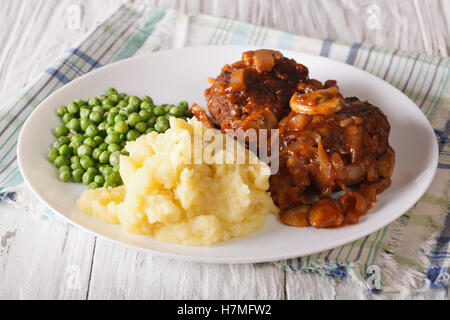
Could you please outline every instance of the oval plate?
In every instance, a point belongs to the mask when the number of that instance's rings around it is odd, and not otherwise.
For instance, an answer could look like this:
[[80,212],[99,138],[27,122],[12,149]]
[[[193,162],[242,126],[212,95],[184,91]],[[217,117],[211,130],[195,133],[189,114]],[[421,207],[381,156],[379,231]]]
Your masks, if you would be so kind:
[[247,237],[236,239],[209,247],[193,247],[162,243],[150,237],[127,234],[118,226],[104,223],[78,211],[74,203],[86,187],[81,184],[59,182],[54,166],[45,159],[54,138],[51,131],[60,121],[55,114],[55,108],[77,98],[86,99],[104,92],[109,87],[115,87],[121,92],[139,96],[148,95],[154,99],[156,104],[171,103],[186,100],[190,103],[196,102],[205,108],[204,89],[209,87],[208,78],[218,76],[223,65],[239,60],[243,51],[255,48],[233,46],[211,47],[195,47],[154,53],[117,62],[89,73],[71,82],[54,93],[42,102],[29,117],[23,127],[18,142],[18,160],[21,172],[29,187],[41,201],[68,221],[84,230],[124,245],[167,257],[199,262],[218,263],[244,263],[270,261],[307,255],[337,247],[365,236],[385,226],[403,214],[416,203],[428,188],[436,171],[438,159],[438,148],[433,129],[420,109],[404,94],[379,78],[352,66],[325,58],[286,50],[281,50],[286,57],[292,58],[308,67],[312,78],[321,80],[336,79],[345,96],[356,96],[380,107],[387,116],[391,125],[390,142],[396,152],[396,164],[390,188],[378,197],[374,207],[358,224],[336,229],[296,228],[283,225],[273,216],[268,217],[264,229]]

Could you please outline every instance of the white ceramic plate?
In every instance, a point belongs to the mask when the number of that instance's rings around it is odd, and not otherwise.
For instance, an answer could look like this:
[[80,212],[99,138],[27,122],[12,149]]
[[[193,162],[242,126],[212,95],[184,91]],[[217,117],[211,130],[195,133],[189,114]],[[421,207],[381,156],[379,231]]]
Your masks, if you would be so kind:
[[382,194],[372,210],[355,225],[337,229],[296,228],[283,225],[273,216],[268,218],[264,229],[247,237],[236,239],[209,247],[193,247],[161,243],[149,237],[126,234],[119,226],[106,224],[78,211],[75,206],[75,202],[85,188],[83,184],[63,183],[58,180],[56,169],[45,158],[54,139],[51,131],[60,121],[55,114],[55,108],[77,98],[96,96],[111,86],[129,94],[141,96],[149,94],[157,104],[170,103],[186,100],[190,103],[196,102],[205,107],[203,93],[205,88],[209,87],[208,78],[218,76],[223,65],[239,60],[242,52],[253,48],[227,46],[223,47],[197,47],[156,53],[125,60],[103,67],[71,82],[50,96],[37,107],[26,122],[21,132],[18,145],[18,160],[23,177],[38,198],[53,210],[75,225],[87,231],[125,245],[168,257],[193,261],[215,263],[243,263],[269,261],[306,255],[330,249],[347,243],[367,235],[385,226],[400,216],[417,202],[431,183],[437,166],[438,156],[437,142],[432,128],[424,115],[408,97],[381,79],[354,67],[325,58],[281,49],[285,56],[292,58],[308,67],[312,78],[323,80],[336,79],[345,96],[356,96],[380,107],[387,116],[391,125],[390,142],[396,152],[396,162],[392,186]]

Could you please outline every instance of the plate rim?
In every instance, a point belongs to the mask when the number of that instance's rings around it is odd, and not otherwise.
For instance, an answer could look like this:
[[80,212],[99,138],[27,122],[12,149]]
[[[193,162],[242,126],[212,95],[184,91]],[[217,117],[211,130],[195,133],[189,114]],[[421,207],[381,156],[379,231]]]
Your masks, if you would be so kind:
[[411,103],[419,112],[423,122],[427,124],[427,130],[435,137],[432,148],[433,152],[429,167],[433,173],[429,175],[429,179],[411,201],[408,207],[399,213],[396,213],[373,229],[369,228],[363,232],[355,239],[336,242],[319,250],[310,250],[300,255],[287,254],[258,259],[248,258],[211,257],[180,254],[146,248],[121,241],[97,232],[86,227],[77,222],[72,220],[67,216],[60,212],[47,202],[33,186],[29,180],[23,168],[23,159],[21,150],[24,146],[22,141],[29,123],[35,114],[47,100],[58,94],[69,85],[82,81],[87,77],[91,77],[99,72],[103,72],[109,68],[122,64],[126,64],[131,60],[147,59],[149,56],[162,55],[167,52],[191,50],[216,49],[226,47],[242,51],[262,48],[258,46],[226,45],[214,45],[212,46],[193,46],[159,51],[131,57],[105,65],[89,72],[69,82],[56,90],[39,103],[30,114],[25,121],[20,131],[16,148],[17,152],[17,159],[20,172],[27,186],[38,199],[42,203],[53,211],[59,218],[96,237],[110,241],[124,247],[145,252],[150,254],[180,261],[217,264],[237,264],[267,262],[282,260],[301,257],[309,255],[339,247],[362,238],[385,227],[397,219],[414,206],[427,191],[431,185],[433,181],[437,171],[439,156],[438,142],[434,134],[434,130],[429,120],[418,106],[408,96],[388,82],[366,71],[349,64],[326,57],[288,49],[266,46],[263,48],[283,51],[287,57],[290,54],[299,54],[326,61],[342,65],[348,68],[355,69],[376,81],[386,84],[399,93]]

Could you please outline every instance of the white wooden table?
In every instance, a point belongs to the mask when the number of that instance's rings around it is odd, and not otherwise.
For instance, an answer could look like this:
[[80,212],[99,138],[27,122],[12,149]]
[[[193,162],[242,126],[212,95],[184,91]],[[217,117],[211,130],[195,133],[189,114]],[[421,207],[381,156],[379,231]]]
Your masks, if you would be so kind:
[[[0,203],[0,299],[23,299],[167,299],[318,299],[379,299],[384,297],[371,295],[353,279],[339,282],[316,275],[285,272],[271,264],[258,268],[252,265],[214,265],[180,262],[157,257],[123,247],[95,237],[74,227],[34,217],[25,209],[16,209]],[[184,0],[134,1],[160,5],[191,13],[203,13],[260,24],[316,38],[331,38],[347,42],[364,42],[382,46],[444,56],[448,55],[450,20],[450,1],[446,0],[328,0],[316,1],[272,0]],[[114,11],[124,0],[95,1],[79,0],[0,0],[0,102],[10,99],[68,48],[85,35],[88,31]],[[448,298],[448,293],[441,291],[420,293],[408,297],[420,299]],[[69,22],[74,5],[81,7],[81,18],[79,28]]]

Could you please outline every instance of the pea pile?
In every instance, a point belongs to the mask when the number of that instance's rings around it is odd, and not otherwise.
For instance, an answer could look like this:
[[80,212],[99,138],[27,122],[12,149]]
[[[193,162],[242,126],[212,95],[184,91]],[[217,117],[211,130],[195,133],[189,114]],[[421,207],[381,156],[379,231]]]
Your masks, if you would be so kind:
[[153,101],[148,95],[140,98],[122,93],[113,88],[108,88],[106,93],[86,100],[76,99],[65,106],[61,106],[56,109],[56,113],[63,123],[52,130],[57,139],[47,155],[47,159],[59,169],[59,179],[64,182],[82,182],[91,189],[102,187],[117,187],[123,183],[119,173],[119,156],[128,154],[124,148],[127,141],[134,141],[141,135],[155,131],[159,133],[165,132],[169,127],[169,116],[187,119],[191,116],[187,101],[182,101],[177,105],[170,104],[154,105]]

